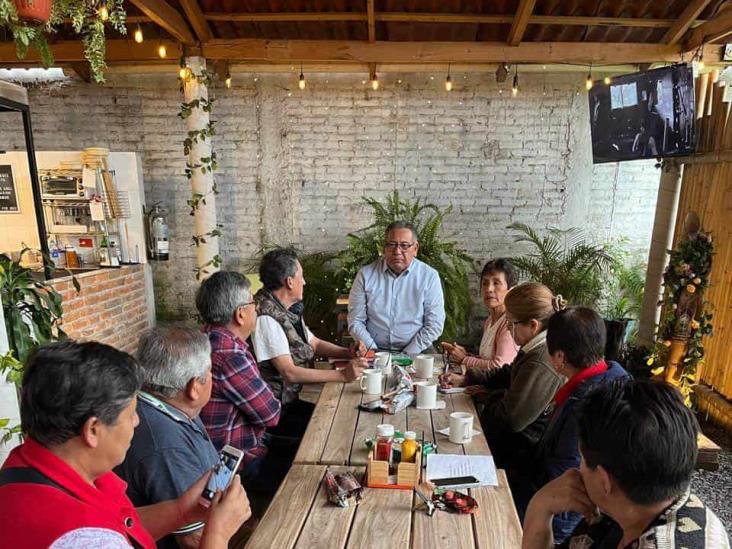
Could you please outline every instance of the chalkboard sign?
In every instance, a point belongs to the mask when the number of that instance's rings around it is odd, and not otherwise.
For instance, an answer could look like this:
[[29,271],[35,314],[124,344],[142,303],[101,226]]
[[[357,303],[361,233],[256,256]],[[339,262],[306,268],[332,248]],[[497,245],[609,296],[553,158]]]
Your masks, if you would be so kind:
[[13,178],[12,165],[0,165],[0,213],[19,212],[19,208],[17,198],[14,179]]

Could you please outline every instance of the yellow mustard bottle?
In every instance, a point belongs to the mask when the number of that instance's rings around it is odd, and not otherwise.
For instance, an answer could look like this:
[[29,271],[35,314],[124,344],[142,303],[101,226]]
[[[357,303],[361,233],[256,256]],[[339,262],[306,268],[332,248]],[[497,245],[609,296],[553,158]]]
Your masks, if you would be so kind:
[[402,445],[402,462],[416,462],[416,454],[418,449],[418,445],[416,441],[416,433],[413,431],[407,431],[404,435],[405,439]]

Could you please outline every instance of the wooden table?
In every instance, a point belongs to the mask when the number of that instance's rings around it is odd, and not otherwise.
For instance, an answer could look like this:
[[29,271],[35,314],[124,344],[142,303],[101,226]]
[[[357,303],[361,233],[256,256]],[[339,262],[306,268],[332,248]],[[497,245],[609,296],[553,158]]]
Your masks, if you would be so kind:
[[321,480],[328,467],[335,473],[349,469],[359,478],[364,473],[367,455],[364,439],[374,434],[376,425],[383,422],[391,423],[399,430],[415,430],[420,438],[423,430],[426,440],[437,440],[439,453],[490,454],[490,449],[482,433],[466,445],[455,445],[436,431],[449,425],[449,414],[454,411],[465,411],[475,414],[472,400],[464,394],[437,395],[448,403],[443,410],[418,410],[412,406],[393,416],[370,412],[361,412],[356,408],[363,398],[358,384],[328,383],[323,390],[293,465],[270,506],[247,544],[247,549],[276,548],[450,548],[520,548],[522,532],[504,471],[498,470],[499,486],[471,489],[470,493],[478,500],[479,510],[476,515],[459,515],[438,511],[432,518],[420,511],[413,511],[414,496],[411,491],[380,489],[366,489],[360,506],[341,509],[328,502]]

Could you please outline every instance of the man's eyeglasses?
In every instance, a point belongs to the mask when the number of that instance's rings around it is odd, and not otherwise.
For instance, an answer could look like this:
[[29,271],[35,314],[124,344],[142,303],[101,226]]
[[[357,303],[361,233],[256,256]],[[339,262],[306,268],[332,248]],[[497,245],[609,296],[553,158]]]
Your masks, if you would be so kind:
[[256,303],[253,299],[252,301],[244,303],[238,306],[241,307],[247,307]]
[[406,251],[412,247],[417,243],[415,242],[410,243],[404,242],[395,242],[391,241],[385,243],[385,248],[392,251],[398,248],[402,251]]

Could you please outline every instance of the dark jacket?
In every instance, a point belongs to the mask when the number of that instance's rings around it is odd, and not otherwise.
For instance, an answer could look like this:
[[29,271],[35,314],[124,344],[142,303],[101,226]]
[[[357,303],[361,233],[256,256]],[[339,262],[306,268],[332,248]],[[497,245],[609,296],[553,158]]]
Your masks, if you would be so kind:
[[[536,449],[537,461],[530,467],[525,469],[511,479],[511,486],[517,508],[522,519],[531,497],[546,484],[569,469],[579,467],[580,462],[579,447],[578,418],[580,410],[580,403],[591,390],[599,386],[608,384],[617,379],[631,377],[619,363],[610,361],[606,371],[584,380],[572,393],[564,404],[554,410],[545,431]],[[575,513],[562,513],[554,517],[553,524],[555,542],[560,542],[569,535],[582,517]]]
[[555,371],[550,362],[545,342],[526,352],[520,351],[513,363],[497,370],[468,370],[467,385],[482,384],[491,392],[480,399],[485,405],[480,417],[482,426],[490,445],[497,466],[503,468],[514,465],[532,453],[532,448],[540,439],[549,419],[549,407],[558,389],[566,380]]

